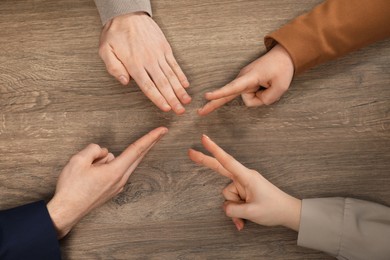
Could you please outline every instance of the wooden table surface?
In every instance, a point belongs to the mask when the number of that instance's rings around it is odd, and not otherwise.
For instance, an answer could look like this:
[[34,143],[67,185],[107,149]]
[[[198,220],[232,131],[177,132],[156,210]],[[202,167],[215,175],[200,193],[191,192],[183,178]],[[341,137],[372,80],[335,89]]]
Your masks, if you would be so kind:
[[333,259],[325,254],[296,246],[297,233],[280,227],[269,228],[249,223],[242,232],[237,232],[229,219],[223,214],[221,190],[230,181],[209,170],[195,165],[187,158],[187,148],[200,148],[200,135],[205,132],[245,165],[262,172],[264,176],[284,190],[300,198],[349,196],[390,205],[390,41],[380,42],[335,61],[318,67],[295,79],[289,91],[278,103],[268,107],[248,109],[239,98],[206,118],[197,116],[196,109],[206,102],[202,97],[205,92],[222,86],[234,78],[241,68],[264,53],[263,37],[293,18],[315,6],[320,0],[283,0],[265,1],[223,0],[209,1],[203,0],[153,1],[154,17],[166,35],[180,64],[190,80],[193,101],[183,116],[160,112],[143,94],[133,82],[125,88],[109,76],[97,53],[101,24],[93,0],[0,0],[0,208],[5,209],[41,199],[49,200],[53,194],[57,177],[70,156],[92,142],[106,147],[118,154],[129,144],[148,131],[158,126],[167,126],[171,131],[147,156],[131,178],[123,193],[89,215],[79,223],[68,237],[60,242],[64,259]]

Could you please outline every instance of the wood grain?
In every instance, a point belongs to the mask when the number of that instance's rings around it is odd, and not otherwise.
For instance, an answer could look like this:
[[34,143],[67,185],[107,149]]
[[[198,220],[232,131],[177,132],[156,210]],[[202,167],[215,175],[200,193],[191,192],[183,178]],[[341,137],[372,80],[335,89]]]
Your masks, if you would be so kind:
[[208,117],[198,117],[194,111],[204,103],[203,93],[224,85],[234,78],[241,68],[264,53],[263,36],[316,5],[320,0],[303,1],[205,0],[153,1],[154,17],[170,41],[176,56],[190,80],[193,101],[183,116],[160,112],[133,83],[128,87],[122,87],[108,75],[97,54],[98,41],[101,25],[92,0],[1,0],[0,6],[0,208],[8,208],[41,199],[50,199],[59,173],[69,157],[92,141],[108,148],[117,154],[138,137],[155,127],[162,125],[169,127],[171,132],[147,156],[130,180],[123,193],[85,218],[61,244],[64,259],[332,259],[324,254],[296,246],[296,233],[282,228],[268,228],[250,224],[240,233],[222,213],[220,191],[229,181],[208,170],[192,164],[185,153],[190,146],[200,148],[201,133],[209,134],[225,149],[247,166],[261,171],[266,177],[284,190],[300,198],[331,196],[350,196],[390,205],[390,87],[390,41],[384,41],[312,70],[295,79],[289,91],[277,105],[254,109],[245,108],[239,98]]

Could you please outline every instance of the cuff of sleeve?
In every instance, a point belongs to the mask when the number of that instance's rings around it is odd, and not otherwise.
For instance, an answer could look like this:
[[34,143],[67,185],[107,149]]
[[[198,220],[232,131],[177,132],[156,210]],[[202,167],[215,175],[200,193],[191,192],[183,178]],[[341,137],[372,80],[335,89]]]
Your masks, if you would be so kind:
[[95,0],[95,3],[99,12],[102,23],[104,25],[110,20],[115,17],[126,14],[136,12],[145,12],[152,16],[152,12],[151,5],[149,0]]
[[40,201],[8,210],[0,211],[0,259],[61,259],[60,250],[56,232],[45,203],[44,201]]
[[294,66],[294,74],[296,75],[300,74],[314,66],[319,62],[320,58],[318,55],[319,52],[315,45],[305,45],[306,42],[310,42],[310,35],[296,29],[298,27],[287,24],[280,29],[271,33],[264,38],[264,43],[267,49],[268,50],[272,49],[276,44],[279,44],[285,48],[289,54],[292,59]]
[[344,216],[344,212],[345,198],[317,198],[315,199],[304,199],[302,202],[301,218],[298,236],[298,245],[304,247],[322,251],[336,257],[339,254]]

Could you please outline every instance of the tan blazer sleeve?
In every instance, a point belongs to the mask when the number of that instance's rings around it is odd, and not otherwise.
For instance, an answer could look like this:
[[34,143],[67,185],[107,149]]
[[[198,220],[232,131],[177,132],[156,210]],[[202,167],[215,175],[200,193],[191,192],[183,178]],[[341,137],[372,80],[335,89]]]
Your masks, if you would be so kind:
[[152,13],[150,0],[94,0],[99,12],[103,25],[105,25],[107,21],[117,16],[129,13],[142,11],[147,13],[152,17]]
[[305,247],[322,251],[343,260],[347,259],[362,260],[370,259],[375,260],[390,260],[390,208],[385,206],[370,202],[348,198],[317,198],[315,199],[303,199],[302,204],[301,219],[298,237],[298,245]]
[[294,63],[295,69],[295,74],[301,73],[309,68],[344,55],[352,51],[372,43],[390,37],[390,0],[328,0],[317,6],[311,11],[298,17],[278,30],[273,32],[265,37],[265,44],[268,50],[270,49],[277,43],[281,44],[289,53]]

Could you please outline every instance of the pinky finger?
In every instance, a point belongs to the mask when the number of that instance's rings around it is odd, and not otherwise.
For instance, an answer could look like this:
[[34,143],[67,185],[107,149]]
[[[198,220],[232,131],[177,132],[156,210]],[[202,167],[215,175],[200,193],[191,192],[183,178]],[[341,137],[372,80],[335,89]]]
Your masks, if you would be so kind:
[[167,62],[174,72],[179,80],[181,84],[184,88],[188,88],[189,87],[189,83],[187,78],[181,68],[178,64],[172,53],[169,53],[165,55],[166,59]]
[[236,227],[238,231],[240,231],[244,228],[245,224],[245,221],[243,219],[237,218],[232,218],[232,220]]

